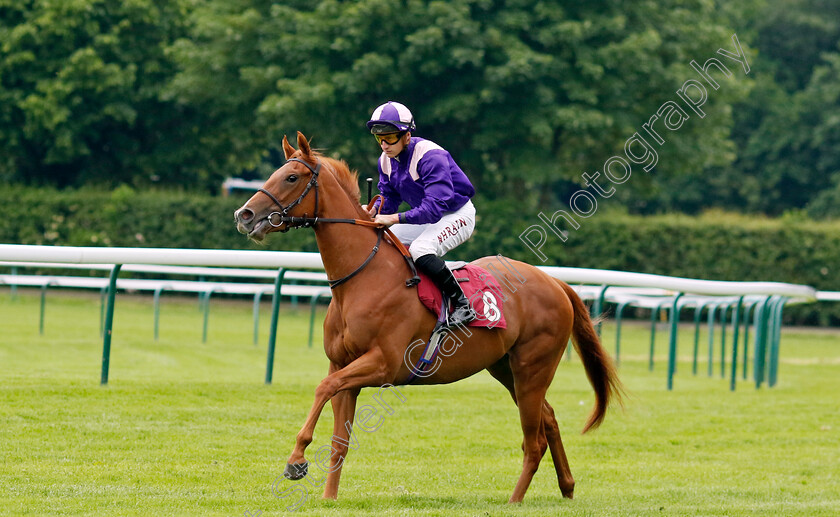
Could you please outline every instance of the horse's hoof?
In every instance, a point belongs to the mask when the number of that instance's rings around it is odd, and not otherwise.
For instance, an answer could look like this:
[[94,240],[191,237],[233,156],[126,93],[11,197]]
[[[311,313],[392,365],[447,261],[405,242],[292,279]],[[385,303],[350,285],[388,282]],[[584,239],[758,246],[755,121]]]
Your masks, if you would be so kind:
[[309,462],[305,462],[301,464],[295,464],[287,463],[283,474],[285,478],[292,480],[298,480],[303,478],[307,475]]

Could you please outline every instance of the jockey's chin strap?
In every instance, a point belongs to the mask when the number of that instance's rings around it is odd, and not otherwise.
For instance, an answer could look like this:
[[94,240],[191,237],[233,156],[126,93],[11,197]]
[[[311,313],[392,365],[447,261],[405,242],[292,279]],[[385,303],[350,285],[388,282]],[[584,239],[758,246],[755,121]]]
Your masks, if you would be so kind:
[[[377,232],[377,241],[370,254],[361,265],[348,275],[335,280],[329,280],[330,287],[334,288],[344,283],[352,278],[365,268],[372,260],[378,251],[384,233],[388,242],[395,246],[404,258],[413,276],[405,281],[406,287],[412,287],[420,282],[415,265],[409,252],[389,228],[375,222],[357,219],[333,218],[322,218],[317,216],[319,199],[318,190],[318,177],[321,167],[321,161],[318,159],[315,167],[298,158],[289,158],[287,162],[294,161],[302,164],[313,173],[305,189],[297,199],[285,207],[276,198],[273,194],[263,188],[256,189],[268,196],[281,210],[269,214],[266,218],[271,226],[277,228],[284,224],[286,228],[278,231],[285,232],[291,229],[312,227],[317,223],[341,223],[358,225],[374,228]],[[289,216],[288,212],[303,201],[303,200],[314,187],[315,199],[314,215],[310,218],[306,213],[302,216]],[[381,203],[377,210],[381,209],[381,205],[384,201],[381,195],[375,195],[368,204],[372,206],[377,200]]]

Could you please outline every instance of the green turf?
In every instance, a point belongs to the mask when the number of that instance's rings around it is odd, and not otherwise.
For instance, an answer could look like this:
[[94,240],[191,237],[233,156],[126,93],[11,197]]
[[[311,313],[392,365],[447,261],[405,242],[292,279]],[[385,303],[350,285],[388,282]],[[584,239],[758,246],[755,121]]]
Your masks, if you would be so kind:
[[[574,501],[561,499],[548,454],[521,505],[506,505],[521,467],[519,417],[506,392],[485,373],[450,386],[404,388],[405,399],[374,433],[357,432],[358,446],[346,460],[338,501],[323,501],[314,487],[296,515],[465,515],[469,516],[618,515],[840,515],[840,349],[836,334],[824,331],[784,330],[778,386],[756,390],[749,381],[740,381],[734,394],[718,373],[708,379],[703,360],[697,378],[691,375],[689,330],[683,332],[674,392],[665,391],[665,332],[659,333],[656,370],[647,371],[648,325],[624,324],[620,374],[630,393],[625,410],[612,410],[600,430],[579,435],[594,399],[578,359],[561,363],[548,397],[555,408],[577,485]],[[116,309],[109,386],[100,387],[99,297],[49,294],[43,335],[38,335],[38,293],[20,293],[15,301],[3,289],[0,300],[0,515],[259,515],[283,515],[291,499],[279,500],[272,493],[327,363],[319,344],[307,350],[308,315],[303,306],[297,314],[284,307],[273,386],[264,385],[268,304],[262,316],[260,346],[252,346],[251,304],[213,299],[207,344],[201,342],[203,317],[195,300],[164,298],[159,342],[153,340],[151,300],[120,295]],[[317,428],[309,459],[333,434],[329,407]],[[610,351],[614,350],[614,329],[607,323],[603,340]],[[359,404],[374,403],[366,390]],[[278,491],[295,485],[281,480]],[[311,477],[322,476],[313,466]]]

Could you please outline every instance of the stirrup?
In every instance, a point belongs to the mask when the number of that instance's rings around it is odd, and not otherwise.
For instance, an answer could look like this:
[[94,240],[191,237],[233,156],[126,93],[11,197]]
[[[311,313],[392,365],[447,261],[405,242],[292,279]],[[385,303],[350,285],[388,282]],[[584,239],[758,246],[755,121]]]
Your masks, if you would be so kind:
[[477,317],[475,310],[469,305],[456,307],[452,313],[447,315],[446,324],[447,327],[453,327],[465,325],[475,320]]

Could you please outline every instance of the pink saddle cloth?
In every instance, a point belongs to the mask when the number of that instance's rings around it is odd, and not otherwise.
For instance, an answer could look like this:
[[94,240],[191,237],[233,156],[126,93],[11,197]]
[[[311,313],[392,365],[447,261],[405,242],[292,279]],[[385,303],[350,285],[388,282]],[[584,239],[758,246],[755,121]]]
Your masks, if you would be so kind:
[[[504,298],[500,284],[488,271],[475,265],[469,264],[453,272],[476,314],[477,318],[467,325],[473,327],[497,328],[506,329],[506,321],[504,316],[503,303]],[[440,317],[443,297],[440,290],[425,274],[418,272],[421,281],[418,286],[418,294],[421,301],[435,316]]]

